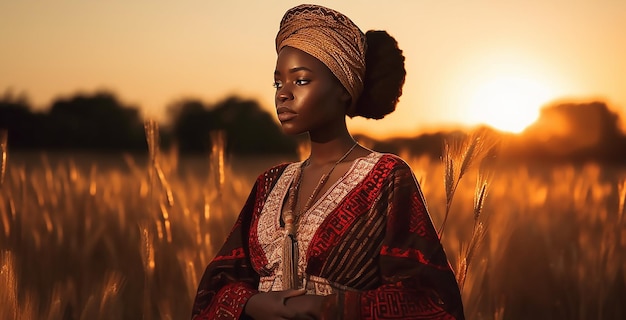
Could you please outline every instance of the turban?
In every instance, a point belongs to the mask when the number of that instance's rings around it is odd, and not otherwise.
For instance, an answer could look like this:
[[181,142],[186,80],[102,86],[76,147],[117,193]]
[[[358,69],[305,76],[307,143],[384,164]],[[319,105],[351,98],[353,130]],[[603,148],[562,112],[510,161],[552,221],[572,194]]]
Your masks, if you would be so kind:
[[327,66],[348,92],[352,98],[350,109],[354,107],[364,87],[366,38],[362,31],[346,16],[334,10],[321,6],[304,4],[297,6],[287,11],[281,21],[279,31],[276,38],[276,49],[278,53],[283,47],[288,46],[298,49],[311,55]]

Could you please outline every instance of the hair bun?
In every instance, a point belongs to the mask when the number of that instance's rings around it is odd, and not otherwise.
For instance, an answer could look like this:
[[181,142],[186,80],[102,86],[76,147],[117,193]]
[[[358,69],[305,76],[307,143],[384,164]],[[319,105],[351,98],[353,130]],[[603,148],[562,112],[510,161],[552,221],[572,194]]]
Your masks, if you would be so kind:
[[394,38],[385,31],[377,31],[371,30],[366,33],[367,47],[365,58],[366,70],[364,80],[364,89],[353,111],[349,115],[350,117],[359,116],[372,119],[381,119],[386,115],[394,111],[397,103],[401,95],[406,73],[404,66],[405,59]]

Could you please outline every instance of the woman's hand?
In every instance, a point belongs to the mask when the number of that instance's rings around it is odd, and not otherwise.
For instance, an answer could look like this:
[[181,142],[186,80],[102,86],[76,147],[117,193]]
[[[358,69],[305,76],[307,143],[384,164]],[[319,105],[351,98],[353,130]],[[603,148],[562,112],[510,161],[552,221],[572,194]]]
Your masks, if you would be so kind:
[[322,315],[322,307],[324,296],[314,295],[299,295],[288,298],[286,304],[290,309],[296,311],[296,317],[293,319],[320,319]]
[[304,295],[307,291],[304,289],[295,290],[291,288],[290,290],[266,292],[256,294],[249,298],[244,309],[245,314],[257,320],[273,320],[300,319],[297,311],[292,306],[288,306],[284,303],[289,299]]

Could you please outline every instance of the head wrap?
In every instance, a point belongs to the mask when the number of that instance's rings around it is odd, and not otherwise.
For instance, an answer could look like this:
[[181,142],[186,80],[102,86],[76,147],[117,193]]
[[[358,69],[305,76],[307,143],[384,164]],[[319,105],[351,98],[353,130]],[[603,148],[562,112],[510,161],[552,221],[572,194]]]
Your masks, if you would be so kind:
[[278,54],[283,47],[288,46],[304,51],[325,64],[346,89],[352,98],[350,109],[354,107],[363,90],[364,83],[366,39],[362,31],[346,16],[332,9],[316,5],[303,4],[288,10],[282,18],[279,31],[276,38],[276,49]]

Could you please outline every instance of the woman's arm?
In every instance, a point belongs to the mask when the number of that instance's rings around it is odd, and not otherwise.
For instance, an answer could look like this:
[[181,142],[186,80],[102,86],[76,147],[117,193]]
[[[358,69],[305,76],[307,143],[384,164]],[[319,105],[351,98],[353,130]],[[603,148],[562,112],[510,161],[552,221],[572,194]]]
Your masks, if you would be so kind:
[[206,269],[200,282],[192,311],[192,319],[214,319],[224,315],[233,319],[244,318],[243,310],[248,299],[257,292],[259,277],[252,267],[249,259],[248,242],[248,235],[258,187],[258,180],[254,186],[233,228],[219,252]]
[[233,228],[219,252],[206,269],[200,282],[192,313],[192,319],[214,319],[218,318],[237,319],[249,319],[253,316],[258,319],[289,318],[296,313],[284,305],[285,298],[304,294],[304,291],[293,290],[265,293],[258,293],[259,276],[252,266],[249,243],[251,225],[262,207],[269,193],[287,165],[282,164],[267,171],[258,177],[245,203]]

